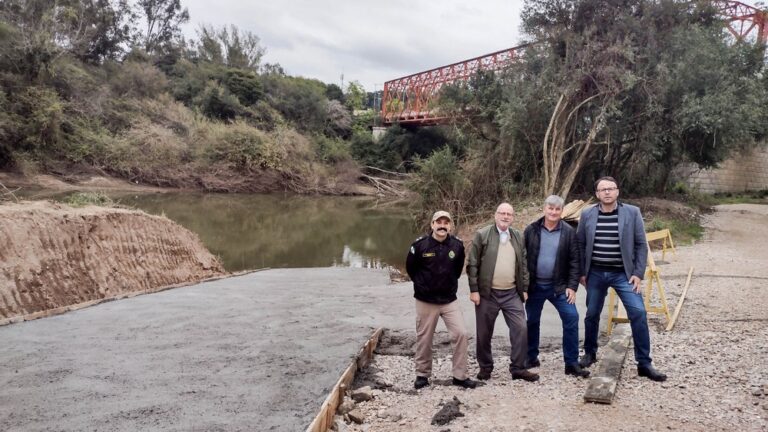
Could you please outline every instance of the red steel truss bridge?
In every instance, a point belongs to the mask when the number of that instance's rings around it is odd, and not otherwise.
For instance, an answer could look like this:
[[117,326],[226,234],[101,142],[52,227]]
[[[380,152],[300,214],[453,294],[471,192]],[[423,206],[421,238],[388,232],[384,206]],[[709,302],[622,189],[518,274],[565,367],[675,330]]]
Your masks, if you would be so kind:
[[[438,98],[440,90],[444,85],[468,81],[474,74],[481,70],[492,71],[499,71],[521,58],[527,44],[514,47],[385,82],[383,90],[381,109],[382,125],[387,126],[397,123],[404,125],[425,126],[446,123],[450,118],[435,112],[432,108]],[[722,0],[714,0],[714,4],[725,21],[727,31],[738,41],[753,41],[764,44],[768,43],[768,10],[762,10],[738,1]]]

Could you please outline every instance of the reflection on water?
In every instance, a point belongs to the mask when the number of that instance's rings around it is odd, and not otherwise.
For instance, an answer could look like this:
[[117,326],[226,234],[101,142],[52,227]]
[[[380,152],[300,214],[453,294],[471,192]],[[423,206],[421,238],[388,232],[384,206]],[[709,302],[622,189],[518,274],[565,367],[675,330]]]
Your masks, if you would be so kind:
[[115,196],[121,204],[132,206],[153,214],[162,214],[198,234],[208,249],[221,258],[226,269],[230,271],[263,268],[345,266],[371,268],[379,268],[389,265],[403,268],[409,244],[419,235],[410,217],[404,207],[378,206],[376,200],[345,197],[310,197],[290,195],[175,194],[125,195]]

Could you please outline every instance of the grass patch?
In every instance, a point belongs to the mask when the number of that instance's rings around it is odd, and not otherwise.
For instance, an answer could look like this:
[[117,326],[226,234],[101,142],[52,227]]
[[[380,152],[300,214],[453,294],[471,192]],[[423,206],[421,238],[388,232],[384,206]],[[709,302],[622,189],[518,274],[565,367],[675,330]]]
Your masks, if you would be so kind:
[[[675,219],[662,216],[655,216],[645,224],[646,231],[651,232],[665,229],[669,229],[672,235],[673,242],[677,245],[691,244],[701,239],[704,233],[704,229],[697,219],[693,220],[687,220]],[[656,242],[652,245],[656,246]]]
[[715,193],[712,197],[716,204],[739,204],[743,203],[758,204],[768,204],[768,189],[762,189],[764,190],[746,192],[734,193],[727,192],[725,193]]
[[669,197],[668,198],[684,202],[696,207],[700,210],[705,211],[716,205],[725,204],[768,204],[768,188],[763,190],[738,192],[721,192],[713,194],[709,194],[694,192],[690,192]]
[[77,192],[71,195],[70,195],[63,200],[64,203],[72,207],[84,207],[90,205],[105,207],[118,207],[118,203],[103,193],[99,192]]

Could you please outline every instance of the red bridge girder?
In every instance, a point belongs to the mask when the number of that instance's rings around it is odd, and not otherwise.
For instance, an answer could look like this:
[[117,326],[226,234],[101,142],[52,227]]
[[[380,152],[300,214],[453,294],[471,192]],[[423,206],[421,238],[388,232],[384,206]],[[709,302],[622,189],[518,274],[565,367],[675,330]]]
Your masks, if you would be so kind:
[[749,37],[754,36],[756,42],[764,44],[768,43],[768,11],[758,9],[752,6],[737,1],[723,0],[715,0],[713,3],[717,6],[720,13],[725,18],[728,31],[735,37],[737,41],[746,41]]
[[466,82],[480,70],[496,71],[504,68],[517,59],[526,45],[521,45],[448,65],[385,82],[382,99],[382,112],[383,122],[386,126],[396,122],[403,124],[431,125],[445,122],[447,118],[434,113],[431,106],[443,85],[456,82]]
[[[467,82],[478,70],[496,71],[501,70],[520,58],[526,45],[514,47],[385,82],[383,90],[381,112],[382,124],[388,126],[397,123],[405,125],[425,126],[446,123],[450,118],[433,110],[433,106],[443,85],[459,82]],[[768,44],[768,11],[756,8],[738,1],[724,0],[714,0],[713,4],[717,7],[720,14],[725,18],[727,30],[739,41],[747,41],[753,36],[757,43]]]

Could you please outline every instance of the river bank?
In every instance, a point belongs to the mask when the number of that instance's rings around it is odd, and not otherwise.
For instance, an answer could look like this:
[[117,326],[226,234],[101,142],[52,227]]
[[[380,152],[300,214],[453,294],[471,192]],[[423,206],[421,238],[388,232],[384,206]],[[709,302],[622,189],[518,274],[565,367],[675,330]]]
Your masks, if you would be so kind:
[[77,191],[92,192],[117,191],[147,193],[160,193],[172,191],[187,191],[233,193],[251,193],[290,192],[302,194],[345,195],[377,196],[380,191],[360,179],[360,171],[351,164],[342,175],[334,176],[321,181],[313,180],[315,186],[305,185],[296,179],[282,176],[276,172],[261,172],[244,175],[230,173],[226,171],[217,171],[217,175],[191,172],[178,174],[179,178],[175,180],[152,183],[138,180],[133,181],[96,172],[82,172],[74,171],[64,175],[42,174],[33,174],[27,175],[14,172],[0,172],[0,183],[12,190],[18,188],[56,192]]

